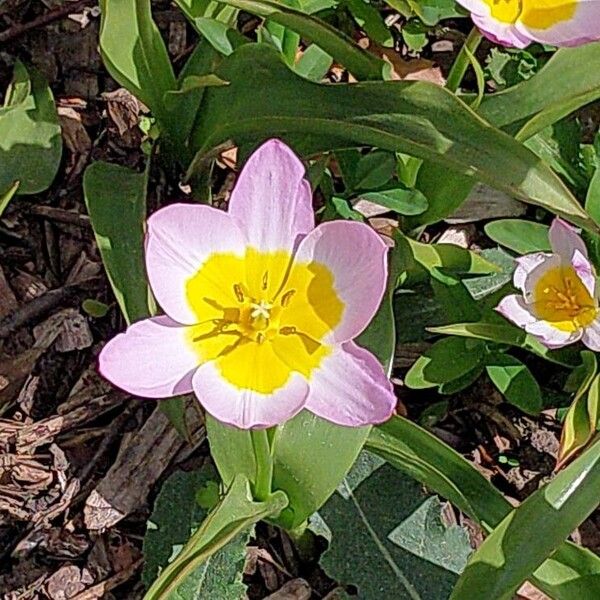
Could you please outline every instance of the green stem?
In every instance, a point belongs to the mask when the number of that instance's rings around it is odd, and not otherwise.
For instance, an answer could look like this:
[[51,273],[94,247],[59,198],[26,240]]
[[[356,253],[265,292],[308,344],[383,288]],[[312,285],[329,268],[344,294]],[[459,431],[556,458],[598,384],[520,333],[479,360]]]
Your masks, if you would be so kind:
[[273,460],[267,429],[256,429],[250,431],[255,456],[256,468],[256,475],[254,485],[254,495],[256,500],[261,501],[267,500],[271,493],[273,470]]
[[447,79],[446,88],[453,92],[457,91],[461,83],[470,64],[469,52],[474,54],[483,38],[481,33],[478,28],[474,27],[470,32],[465,42],[453,64]]

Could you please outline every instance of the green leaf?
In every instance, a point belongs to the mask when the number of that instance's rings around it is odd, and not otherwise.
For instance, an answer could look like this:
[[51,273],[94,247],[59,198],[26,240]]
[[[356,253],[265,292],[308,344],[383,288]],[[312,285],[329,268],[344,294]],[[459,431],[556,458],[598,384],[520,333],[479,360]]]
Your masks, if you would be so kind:
[[417,483],[384,465],[365,478],[359,478],[359,482],[355,488],[345,480],[343,487],[344,495],[335,493],[319,513],[332,533],[329,548],[321,558],[321,564],[329,576],[346,586],[351,585],[357,587],[357,597],[367,599],[392,598],[418,600],[439,600],[448,596],[456,579],[456,575],[392,543],[388,538],[400,522],[408,518],[418,508],[425,498],[423,491]]
[[534,222],[518,219],[501,219],[486,224],[484,228],[486,234],[495,242],[512,250],[521,255],[536,252],[551,252],[550,243],[548,237],[548,226]]
[[206,89],[200,109],[203,116],[192,135],[191,144],[197,153],[188,173],[192,174],[204,164],[216,146],[231,138],[238,144],[276,136],[282,136],[302,154],[354,146],[372,146],[431,160],[455,172],[472,176],[523,201],[545,207],[590,230],[598,229],[557,176],[532,153],[507,135],[488,126],[448,90],[425,82],[375,82],[329,85],[310,82],[299,77],[287,67],[274,49],[260,44],[247,44],[226,57],[216,71],[217,76],[232,83],[226,88]]
[[[209,558],[261,519],[277,515],[287,505],[287,499],[284,493],[279,491],[274,493],[264,502],[255,502],[252,497],[248,479],[240,474],[235,477],[221,502],[214,508],[189,540],[173,562],[165,568],[146,594],[145,600],[158,600],[168,597],[178,588]],[[181,597],[187,599],[191,596]]]
[[395,173],[397,161],[394,153],[380,150],[375,150],[365,155],[360,157],[356,164],[353,176],[353,189],[358,190],[368,190],[381,187],[387,184]]
[[16,193],[19,187],[20,183],[19,181],[15,181],[8,189],[7,191],[0,195],[0,216],[1,218],[8,205]]
[[441,516],[443,507],[438,498],[434,496],[429,498],[414,512],[388,535],[388,539],[398,546],[449,571],[459,574],[463,571],[472,552],[469,542],[469,537],[464,529],[456,525],[447,526],[442,521]]
[[328,71],[333,63],[332,57],[315,44],[311,44],[306,49],[294,67],[296,72],[301,76],[313,81],[321,81]]
[[492,248],[481,251],[480,256],[499,267],[502,271],[485,276],[466,279],[462,282],[475,300],[480,300],[499,290],[511,281],[515,265],[515,261],[512,255],[500,248]]
[[152,18],[150,0],[101,0],[100,51],[105,66],[112,77],[149,107],[161,126],[163,133],[174,134],[177,130],[177,124],[164,105],[165,94],[169,91],[177,89],[176,79],[171,65],[166,47],[158,29]]
[[546,347],[533,336],[528,334],[523,330],[507,322],[501,322],[501,318],[494,315],[490,316],[500,322],[489,322],[485,321],[469,323],[461,323],[427,328],[432,333],[450,335],[493,341],[498,343],[525,348],[546,359],[560,365],[571,367],[578,365],[572,349],[551,350]]
[[496,353],[487,359],[485,368],[490,379],[507,400],[509,402],[528,414],[538,415],[543,407],[541,391],[537,382],[527,367],[520,361],[514,357],[503,353]]
[[394,39],[392,34],[379,10],[368,2],[368,0],[345,0],[349,10],[359,26],[363,29],[369,38],[375,42],[385,47],[393,47],[394,43]]
[[87,299],[82,302],[82,309],[90,316],[94,318],[100,318],[105,317],[109,310],[109,306],[102,302],[92,299]]
[[564,420],[557,461],[557,465],[561,466],[565,464],[590,442],[597,429],[599,410],[598,404],[600,399],[600,382],[597,375],[598,367],[596,358],[594,353],[587,351],[582,351],[583,362],[581,368],[583,372],[583,378]]
[[22,63],[17,61],[14,70],[13,80],[6,94],[4,106],[0,108],[0,192],[3,208],[7,204],[13,194],[34,194],[45,190],[51,185],[59,168],[62,152],[61,130],[52,93],[46,82],[34,70],[28,73]]
[[487,95],[479,108],[479,114],[497,127],[518,133],[518,139],[524,140],[587,104],[600,97],[600,75],[596,70],[588,68],[590,64],[596,64],[600,59],[600,43],[592,43],[573,48],[562,48],[557,51],[540,72],[526,81],[499,93]]
[[146,213],[146,199],[147,175],[115,164],[99,161],[89,166],[84,173],[83,184],[84,196],[97,244],[115,296],[126,319],[130,323],[149,316],[148,298],[149,292],[146,280],[143,252],[144,224]]
[[[512,506],[504,497],[474,466],[446,444],[415,424],[401,417],[394,417],[387,423],[372,429],[366,447],[371,451],[384,458],[394,466],[448,500],[488,531],[497,526],[512,510]],[[600,558],[583,548],[567,542],[561,545],[554,555],[538,568],[531,580],[539,588],[556,600],[578,600],[600,594]]]
[[401,187],[379,191],[362,193],[358,197],[396,212],[402,215],[417,215],[422,213],[427,210],[428,204],[426,197],[418,190]]
[[447,337],[436,342],[415,362],[406,375],[405,380],[405,385],[413,389],[423,389],[432,388],[457,379],[469,373],[483,361],[484,346],[482,342],[456,337]]
[[[546,558],[552,555],[577,526],[587,518],[599,503],[598,492],[600,485],[600,439],[580,457],[562,471],[547,485],[530,496],[517,508],[512,510],[486,539],[473,556],[451,595],[452,600],[488,600],[492,598],[499,600],[512,598],[519,587],[543,562]],[[584,597],[594,597],[591,587]]]
[[357,45],[348,37],[330,25],[319,19],[279,3],[266,0],[221,0],[226,4],[270,20],[298,33],[305,39],[318,45],[321,49],[343,65],[358,79],[378,80],[382,78],[385,67],[385,63]]
[[437,270],[458,275],[486,275],[499,272],[499,268],[493,263],[476,253],[452,244],[427,244],[416,241],[410,238],[406,238],[415,261],[430,273],[434,270]]
[[[142,580],[148,588],[164,568],[175,559],[188,540],[206,516],[206,510],[199,505],[198,496],[210,488],[217,485],[215,481],[216,473],[212,467],[203,467],[199,471],[185,472],[179,471],[173,474],[163,485],[154,505],[154,509],[149,521],[143,547],[145,560]],[[244,532],[195,569],[169,597],[184,600],[201,600],[205,598],[218,598],[224,600],[238,600],[245,597],[246,589],[242,582],[242,577],[249,532]]]

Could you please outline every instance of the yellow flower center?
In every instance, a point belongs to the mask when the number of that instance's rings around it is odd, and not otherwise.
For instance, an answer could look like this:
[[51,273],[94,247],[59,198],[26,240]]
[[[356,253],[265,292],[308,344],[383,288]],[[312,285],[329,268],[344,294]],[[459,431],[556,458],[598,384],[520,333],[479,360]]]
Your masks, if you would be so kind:
[[567,21],[573,17],[577,8],[577,0],[483,0],[490,8],[491,16],[501,23],[514,24],[519,20],[526,26],[535,29],[547,29],[562,22]]
[[573,332],[592,323],[598,314],[598,307],[594,300],[572,266],[562,266],[550,269],[540,277],[535,286],[533,294],[535,315],[540,319],[549,322],[555,327],[566,332]]
[[200,362],[214,360],[225,380],[241,389],[248,389],[267,394],[285,385],[292,373],[297,372],[308,378],[331,349],[322,340],[341,320],[344,307],[333,286],[334,279],[330,270],[322,263],[293,263],[290,253],[283,251],[265,253],[249,247],[243,258],[230,253],[215,253],[208,258],[195,275],[188,280],[186,288],[187,299],[198,320],[198,324],[190,328],[189,343],[197,354]]

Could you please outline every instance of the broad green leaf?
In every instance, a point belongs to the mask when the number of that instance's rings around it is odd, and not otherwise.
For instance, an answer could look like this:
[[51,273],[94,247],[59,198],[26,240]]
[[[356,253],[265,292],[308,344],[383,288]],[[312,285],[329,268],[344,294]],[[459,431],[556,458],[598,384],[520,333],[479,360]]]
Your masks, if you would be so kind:
[[501,353],[495,353],[486,360],[486,371],[491,380],[508,402],[516,406],[526,413],[533,415],[538,415],[543,407],[542,395],[539,385],[527,367],[520,361],[513,356]]
[[511,281],[515,265],[515,261],[512,255],[500,248],[492,248],[481,251],[480,256],[498,266],[502,271],[484,276],[466,279],[462,282],[475,300],[480,300],[498,291]]
[[541,71],[526,81],[499,93],[487,95],[479,108],[479,114],[497,127],[519,133],[517,138],[524,140],[585,105],[600,97],[600,75],[596,70],[588,68],[590,64],[596,64],[600,59],[600,43],[592,43],[573,48],[563,48],[557,51]]
[[250,44],[241,47],[223,61],[215,73],[218,77],[232,83],[226,88],[210,88],[206,90],[200,110],[202,117],[192,136],[191,145],[198,152],[188,173],[193,174],[207,159],[216,146],[231,138],[239,144],[281,135],[302,154],[353,146],[372,146],[431,160],[455,172],[471,176],[524,201],[547,208],[588,229],[596,231],[597,227],[555,174],[528,150],[507,135],[490,127],[451,93],[438,86],[424,82],[373,82],[331,85],[309,82],[288,69],[275,49],[259,44]]
[[416,215],[420,214],[426,210],[429,205],[426,198],[420,191],[401,187],[378,191],[362,193],[358,197],[396,212],[402,215]]
[[164,105],[165,94],[169,91],[177,89],[176,79],[169,58],[165,44],[152,18],[150,0],[101,0],[100,51],[104,64],[112,77],[149,107],[161,126],[161,130],[168,135],[177,135],[177,125],[174,115],[169,115]]
[[452,273],[448,273],[436,268],[431,270],[431,287],[444,312],[452,322],[478,322],[481,318],[481,312],[476,302],[466,288],[461,278]]
[[456,525],[447,526],[442,522],[441,515],[443,507],[437,497],[430,497],[414,512],[388,535],[388,539],[396,545],[451,572],[459,574],[463,571],[472,552],[467,533],[464,529]]
[[33,70],[29,73],[21,62],[17,61],[14,68],[13,80],[7,91],[3,107],[0,107],[0,194],[3,206],[8,202],[12,194],[35,194],[47,189],[53,181],[59,168],[62,151],[61,131],[52,92],[41,76]]
[[427,244],[416,241],[410,238],[406,238],[415,261],[429,272],[435,269],[460,275],[485,275],[498,272],[499,267],[476,253],[452,244]]
[[[284,493],[279,491],[275,492],[264,502],[255,502],[252,498],[248,479],[241,474],[236,476],[229,486],[225,495],[221,501],[209,514],[189,540],[172,563],[165,568],[146,594],[145,600],[161,600],[168,597],[209,558],[260,520],[280,513],[287,503],[287,499]],[[186,600],[190,597],[185,595]]]
[[583,374],[582,380],[564,420],[557,460],[557,465],[561,466],[565,464],[590,442],[597,429],[598,421],[598,404],[600,400],[600,382],[597,375],[598,367],[596,358],[594,353],[587,351],[582,351],[583,363],[581,367]]
[[397,161],[394,153],[380,150],[374,150],[360,157],[355,166],[353,174],[353,189],[358,190],[369,190],[381,187],[387,184],[393,176],[396,170]]
[[321,49],[343,65],[358,79],[377,80],[382,78],[385,67],[384,62],[357,45],[347,36],[322,20],[276,2],[265,0],[221,0],[226,4],[270,20],[294,31],[310,42],[316,43]]
[[436,342],[415,362],[406,375],[405,380],[405,385],[413,389],[423,389],[432,388],[457,379],[469,373],[483,361],[485,345],[481,341],[455,337],[447,337]]
[[[384,458],[394,466],[448,500],[490,532],[511,512],[513,507],[504,497],[474,466],[446,444],[415,424],[401,417],[394,417],[386,424],[373,428],[366,445],[369,450]],[[561,544],[553,556],[537,569],[531,581],[555,600],[576,600],[600,594],[600,558],[583,548],[567,542]]]
[[306,49],[296,64],[294,68],[298,74],[312,81],[321,81],[329,70],[333,62],[332,57],[315,44],[311,44]]
[[[199,505],[199,500],[205,495],[218,496],[218,485],[215,480],[216,474],[213,468],[205,466],[198,471],[185,472],[179,471],[170,476],[163,485],[155,503],[144,540],[144,569],[142,578],[147,588],[151,585],[163,568],[173,561],[206,516],[208,507]],[[246,596],[246,588],[242,582],[242,577],[249,532],[244,532],[209,558],[192,572],[170,596],[174,600],[201,600],[205,598],[218,598],[224,600],[240,600]]]
[[[517,508],[511,511],[485,540],[470,560],[451,596],[451,600],[488,600],[492,598],[499,600],[510,599],[525,580],[550,556],[555,552],[571,532],[587,518],[599,504],[598,490],[600,486],[600,439],[581,456],[562,471],[548,484],[530,496]],[[583,597],[595,597],[591,591]]]
[[394,544],[388,537],[400,523],[417,510],[425,498],[422,488],[413,480],[384,465],[365,478],[360,477],[355,487],[345,480],[340,492],[333,495],[318,513],[331,531],[331,541],[328,549],[323,555],[320,562],[328,575],[345,586],[351,585],[357,588],[356,598],[368,599],[391,598],[402,600],[439,600],[448,596],[456,579],[455,574]]
[[534,222],[518,219],[501,219],[486,224],[484,228],[486,234],[494,241],[499,244],[508,248],[521,255],[536,252],[551,252],[550,243],[548,237],[548,226]]
[[150,313],[148,302],[148,285],[146,280],[143,253],[144,225],[146,214],[147,173],[139,173],[118,165],[99,161],[89,166],[84,173],[83,184],[84,196],[97,244],[115,296],[128,323],[147,317]]
[[215,49],[224,55],[230,54],[235,46],[239,45],[243,37],[235,28],[237,17],[239,11],[233,7],[224,5],[220,2],[213,0],[174,0],[199,34]]
[[525,348],[554,363],[565,366],[572,367],[578,365],[576,352],[569,348],[557,350],[551,350],[544,346],[538,339],[513,325],[507,322],[503,322],[499,316],[491,315],[494,320],[490,322],[484,321],[473,323],[457,323],[449,325],[427,328],[431,333],[453,335],[484,340]]

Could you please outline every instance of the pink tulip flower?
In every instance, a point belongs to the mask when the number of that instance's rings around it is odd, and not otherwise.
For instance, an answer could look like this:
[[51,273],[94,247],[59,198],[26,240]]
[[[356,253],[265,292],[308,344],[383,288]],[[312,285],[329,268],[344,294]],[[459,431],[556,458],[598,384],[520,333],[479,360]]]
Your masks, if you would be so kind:
[[561,219],[557,218],[552,223],[549,234],[552,253],[537,252],[517,258],[517,267],[514,274],[514,285],[522,291],[522,295],[511,295],[504,298],[497,307],[498,311],[508,319],[534,336],[548,348],[557,348],[582,340],[584,344],[594,351],[600,351],[600,312],[598,300],[599,291],[595,270],[589,259],[586,247],[576,230]]
[[533,42],[537,42],[556,46],[576,46],[593,41],[600,40],[600,0],[456,0],[470,12],[473,21],[486,37],[497,43],[523,49]]
[[390,418],[396,403],[392,387],[376,357],[352,341],[365,329],[378,309],[387,283],[386,245],[373,230],[363,223],[344,221],[327,222],[315,228],[311,190],[302,163],[288,147],[279,140],[269,140],[252,155],[240,174],[226,212],[205,205],[175,204],[159,210],[149,218],[146,245],[146,267],[151,288],[165,315],[138,321],[106,344],[99,357],[99,370],[110,382],[136,396],[160,399],[193,391],[208,413],[220,421],[244,429],[270,427],[286,421],[303,409],[338,424],[354,427],[382,422]]

